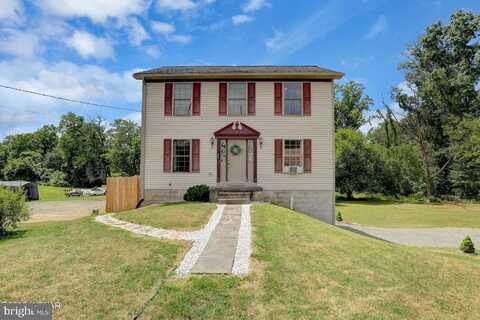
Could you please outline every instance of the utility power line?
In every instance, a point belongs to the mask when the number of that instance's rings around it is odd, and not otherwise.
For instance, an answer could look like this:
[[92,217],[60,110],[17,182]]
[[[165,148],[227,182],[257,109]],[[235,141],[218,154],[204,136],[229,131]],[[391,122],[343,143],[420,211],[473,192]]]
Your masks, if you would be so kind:
[[0,84],[0,87],[3,88],[17,91],[19,92],[32,94],[64,101],[76,103],[93,106],[112,109],[119,110],[138,112],[138,110],[127,108],[101,104],[94,103],[85,101],[72,99],[48,94],[24,89],[13,87]]

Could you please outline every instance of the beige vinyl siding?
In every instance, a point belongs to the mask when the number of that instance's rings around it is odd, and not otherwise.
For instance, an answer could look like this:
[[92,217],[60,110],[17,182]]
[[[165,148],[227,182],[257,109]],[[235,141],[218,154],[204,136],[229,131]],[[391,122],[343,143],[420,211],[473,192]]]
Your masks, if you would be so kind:
[[[193,185],[203,183],[210,185],[216,185],[216,145],[211,146],[210,140],[214,132],[235,120],[239,120],[260,132],[263,138],[263,146],[258,146],[257,171],[257,183],[266,190],[334,190],[334,153],[332,139],[333,124],[332,87],[330,82],[311,82],[311,103],[312,115],[308,117],[294,116],[274,116],[274,82],[256,82],[256,116],[218,116],[218,82],[203,82],[201,86],[201,115],[197,117],[163,117],[164,83],[147,83],[146,87],[145,118],[145,172],[144,185],[145,189],[185,189]],[[312,173],[293,175],[274,173],[274,142],[275,138],[290,139],[312,139]],[[163,173],[163,142],[164,138],[179,139],[200,138],[200,173]]]

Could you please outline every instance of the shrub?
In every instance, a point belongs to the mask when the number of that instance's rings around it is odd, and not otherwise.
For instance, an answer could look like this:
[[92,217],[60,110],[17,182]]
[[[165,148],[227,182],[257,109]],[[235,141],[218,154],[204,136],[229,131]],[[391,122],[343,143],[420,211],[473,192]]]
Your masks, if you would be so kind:
[[59,170],[55,171],[54,171],[49,174],[49,185],[51,185],[57,187],[63,187],[67,185],[67,183],[65,180],[66,175],[61,171],[57,171]]
[[196,185],[191,187],[187,190],[187,191],[184,196],[184,200],[187,201],[195,201],[208,202],[209,200],[209,187],[206,185]]
[[341,222],[343,221],[343,219],[342,215],[340,211],[338,211],[336,215],[336,221]]
[[29,210],[25,202],[25,194],[21,191],[14,191],[4,188],[0,188],[0,235],[5,234],[8,229],[14,229],[17,227],[17,223],[23,220],[27,220],[29,217]]
[[473,243],[470,237],[468,236],[466,236],[463,240],[460,245],[460,249],[462,252],[471,254],[475,253],[475,248]]

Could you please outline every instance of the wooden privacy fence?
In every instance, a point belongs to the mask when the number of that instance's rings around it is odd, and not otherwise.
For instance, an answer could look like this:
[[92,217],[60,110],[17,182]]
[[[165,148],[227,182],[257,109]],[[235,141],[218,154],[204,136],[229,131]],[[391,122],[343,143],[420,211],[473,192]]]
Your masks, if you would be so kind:
[[106,212],[117,212],[127,210],[135,209],[140,200],[140,176],[132,176],[130,177],[107,177],[106,204]]

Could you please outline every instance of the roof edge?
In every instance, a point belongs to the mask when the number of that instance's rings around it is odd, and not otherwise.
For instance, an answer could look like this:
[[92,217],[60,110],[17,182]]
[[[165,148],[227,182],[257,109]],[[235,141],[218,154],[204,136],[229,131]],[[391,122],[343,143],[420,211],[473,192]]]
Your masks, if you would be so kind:
[[149,73],[140,72],[132,74],[134,79],[141,80],[164,80],[187,79],[216,79],[220,78],[229,79],[246,79],[244,78],[253,79],[257,78],[260,79],[276,79],[280,78],[285,79],[329,79],[333,80],[342,78],[345,74],[341,72],[329,72],[309,73],[261,73],[257,74],[247,73],[234,73],[236,74],[228,73],[202,74],[171,74],[165,75],[157,73]]

